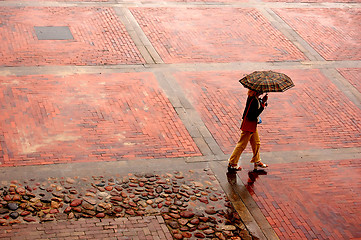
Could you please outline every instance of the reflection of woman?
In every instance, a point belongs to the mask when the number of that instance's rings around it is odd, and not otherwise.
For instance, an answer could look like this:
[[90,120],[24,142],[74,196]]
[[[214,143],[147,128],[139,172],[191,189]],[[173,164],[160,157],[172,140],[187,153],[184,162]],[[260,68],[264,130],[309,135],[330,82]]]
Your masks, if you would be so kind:
[[243,114],[241,128],[242,132],[239,140],[234,149],[229,161],[228,167],[228,171],[238,171],[242,169],[242,168],[238,166],[238,162],[242,153],[246,147],[249,141],[252,148],[253,156],[250,163],[254,163],[254,169],[257,169],[257,167],[266,168],[269,166],[261,162],[259,151],[260,145],[260,141],[259,136],[257,130],[257,124],[259,115],[261,114],[267,104],[268,97],[267,93],[262,99],[258,99],[261,93],[251,90],[249,90],[245,109]]

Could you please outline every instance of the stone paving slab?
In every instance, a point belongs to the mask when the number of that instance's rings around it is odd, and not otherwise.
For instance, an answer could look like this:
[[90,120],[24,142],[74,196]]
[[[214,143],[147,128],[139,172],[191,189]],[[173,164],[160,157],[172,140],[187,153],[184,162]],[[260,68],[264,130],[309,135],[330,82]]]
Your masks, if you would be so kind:
[[360,45],[361,41],[361,37],[359,33],[361,18],[361,9],[322,9],[318,8],[306,9],[292,9],[275,9],[275,12],[282,18],[306,41],[320,54],[327,60],[361,60],[361,49]]
[[298,61],[305,60],[305,56],[287,39],[277,30],[268,21],[258,10],[250,8],[150,8],[139,8],[129,8],[146,35],[165,63],[219,62],[228,62],[251,61],[261,62],[268,61]]
[[202,238],[233,239],[252,239],[218,182],[216,177],[211,170],[207,168],[184,171],[140,173],[112,176],[72,177],[55,177],[2,181],[0,188],[0,224],[4,226],[0,228],[0,238],[16,239],[26,236],[30,230],[32,238],[53,239],[71,238],[78,239],[110,238],[127,239],[170,239],[198,239]]
[[[112,8],[87,7],[1,7],[0,12],[2,19],[0,30],[3,44],[0,47],[0,51],[3,55],[0,59],[0,65],[5,66],[32,66],[55,65],[98,65],[121,64],[141,64],[145,62],[123,25],[119,20]],[[73,40],[38,40],[35,33],[34,26],[68,26],[74,38]]]
[[353,160],[330,161],[278,164],[274,164],[266,171],[259,171],[255,172],[246,167],[239,175],[246,187],[268,221],[276,232],[280,239],[357,239],[361,238],[360,218],[359,214],[361,206],[361,199],[359,195],[360,187],[361,159],[351,159]]
[[[263,122],[259,127],[263,152],[284,151],[314,149],[328,149],[333,148],[360,147],[360,123],[361,111],[329,80],[318,70],[279,70],[290,76],[294,81],[296,86],[285,93],[269,93],[269,105],[262,115]],[[186,94],[200,114],[207,127],[225,153],[229,154],[238,140],[240,132],[239,127],[246,100],[247,91],[238,81],[246,72],[218,72],[183,72],[174,74],[179,83],[183,87]]]
[[0,104],[3,112],[0,117],[2,128],[0,143],[0,162],[2,166],[62,163],[67,162],[100,161],[111,161],[125,159],[143,159],[171,157],[201,156],[200,152],[165,95],[159,87],[153,73],[119,73],[117,74],[92,74],[59,76],[51,75],[9,76],[1,76]]

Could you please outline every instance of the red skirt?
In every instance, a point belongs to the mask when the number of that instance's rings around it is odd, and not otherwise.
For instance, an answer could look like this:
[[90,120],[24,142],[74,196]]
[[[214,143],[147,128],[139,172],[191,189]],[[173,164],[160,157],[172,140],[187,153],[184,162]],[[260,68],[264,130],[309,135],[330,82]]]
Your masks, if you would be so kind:
[[241,129],[242,131],[255,132],[257,127],[257,121],[251,121],[247,120],[246,116],[242,121],[241,125]]

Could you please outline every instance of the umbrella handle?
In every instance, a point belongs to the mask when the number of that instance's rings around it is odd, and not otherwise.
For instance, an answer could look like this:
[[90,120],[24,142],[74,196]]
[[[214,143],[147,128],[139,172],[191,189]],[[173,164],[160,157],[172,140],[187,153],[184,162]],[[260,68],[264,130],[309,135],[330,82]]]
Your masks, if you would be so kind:
[[265,96],[263,96],[262,100],[265,104],[267,102],[268,98],[268,93],[266,93]]
[[268,105],[267,103],[268,97],[268,93],[266,93],[265,96],[261,97],[263,98],[261,99],[260,100],[262,107],[264,107]]

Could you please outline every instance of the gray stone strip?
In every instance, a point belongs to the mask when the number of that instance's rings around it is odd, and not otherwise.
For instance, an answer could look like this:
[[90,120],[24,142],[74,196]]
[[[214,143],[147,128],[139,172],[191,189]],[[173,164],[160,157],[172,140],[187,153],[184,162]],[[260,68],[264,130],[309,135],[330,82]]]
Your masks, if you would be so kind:
[[21,181],[39,177],[46,178],[53,177],[57,178],[66,177],[81,177],[105,175],[111,175],[115,176],[120,175],[127,175],[128,173],[161,172],[183,171],[187,171],[190,169],[203,169],[207,167],[207,162],[186,163],[184,158],[163,158],[161,159],[146,159],[115,161],[84,162],[78,163],[68,163],[45,165],[18,166],[16,167],[0,167],[0,181],[6,181],[17,180]]
[[343,2],[327,2],[323,3],[313,2],[306,3],[296,2],[264,2],[260,1],[244,2],[177,2],[159,1],[155,2],[141,1],[121,1],[111,0],[106,2],[90,2],[82,1],[78,2],[74,1],[70,2],[42,1],[0,1],[0,7],[16,7],[23,6],[46,7],[71,7],[75,6],[84,7],[89,7],[93,6],[102,7],[168,7],[192,7],[215,8],[220,8],[218,7],[227,8],[233,7],[240,8],[259,8],[263,7],[270,8],[361,8],[361,3]]
[[140,65],[106,65],[102,66],[41,66],[19,67],[0,67],[0,76],[15,75],[19,76],[34,75],[64,75],[62,76],[77,74],[95,74],[104,73],[127,72],[137,72],[141,71],[144,72],[145,70],[144,66]]
[[[361,159],[361,147],[356,148],[351,148],[329,149],[317,149],[303,150],[293,151],[271,152],[261,152],[261,156],[264,161],[269,164],[276,163],[281,163],[304,162],[309,162],[326,161],[324,160],[333,161],[349,159]],[[251,159],[252,155],[251,153],[246,153],[241,157],[245,160],[245,164],[249,164],[249,160]]]
[[[261,157],[266,163],[271,164],[287,163],[300,162],[306,162],[331,161],[335,161],[349,159],[361,159],[361,147],[356,147],[354,148],[349,148],[327,149],[312,149],[308,150],[288,151],[282,151],[264,152],[263,153],[261,149]],[[252,157],[252,153],[242,153],[242,159],[239,163],[244,166],[248,164]],[[229,159],[230,154],[222,154],[214,156],[216,161],[225,161]],[[199,162],[206,161],[208,160],[198,157],[197,158],[191,157],[186,160],[186,162]]]
[[41,66],[19,67],[0,67],[0,75],[4,76],[9,75],[27,75],[48,74],[61,75],[82,74],[105,73],[130,72],[144,72],[165,71],[174,72],[195,71],[199,72],[206,71],[252,71],[262,69],[266,70],[289,69],[325,69],[327,71],[333,68],[360,68],[361,64],[361,61],[304,61],[300,62],[241,62],[219,63],[195,63],[173,64],[160,64],[116,65],[92,66]]
[[[111,162],[97,162],[75,163],[44,165],[21,166],[13,167],[4,167],[0,168],[0,181],[7,181],[10,179],[17,179],[22,180],[34,178],[35,176],[52,177],[50,176],[58,177],[67,176],[71,177],[78,176],[109,174],[125,174],[129,172],[159,171],[182,170],[193,168],[205,168],[209,163],[216,162],[222,162],[223,166],[230,155],[221,154],[214,157],[217,157],[216,161],[211,161],[214,159],[208,156],[177,158],[172,158],[127,160],[123,160]],[[299,162],[333,161],[349,159],[361,159],[361,147],[356,148],[326,149],[317,149],[298,151],[272,152],[261,152],[262,159],[271,165],[272,164]],[[251,153],[243,153],[241,163],[243,165],[250,164]]]
[[[347,80],[335,69],[333,68],[329,68],[331,69],[323,69],[321,70],[323,74],[335,84],[338,88],[340,90],[348,97],[350,101],[354,103],[357,107],[361,109],[361,93]],[[341,68],[343,67],[338,67]]]
[[231,174],[226,172],[227,163],[211,162],[210,167],[220,183],[225,193],[232,203],[235,209],[238,213],[247,229],[252,235],[260,239],[264,239],[275,240],[279,239],[277,235],[264,216],[238,176],[236,173]]
[[132,19],[129,18],[130,14],[131,14],[129,10],[124,8],[115,8],[115,11],[118,16],[125,27],[128,33],[132,39],[134,43],[146,62],[147,63],[155,63],[155,62],[147,49],[147,48],[139,36],[142,35],[143,37],[144,33],[141,31],[139,31],[139,27],[138,29],[134,23],[133,25]]
[[146,62],[150,64],[155,63],[163,63],[162,59],[145,34],[132,14],[129,9],[125,8],[115,8],[115,11],[120,18],[122,22],[125,26],[132,39],[145,60]]
[[309,60],[314,61],[324,61],[324,58],[316,51],[312,48],[309,43],[308,43],[290,26],[280,17],[270,9],[268,8],[258,8],[259,11],[268,19],[272,26],[279,30],[282,34],[286,36],[286,38],[290,40]]
[[208,156],[207,161],[212,160],[214,155],[222,154],[222,151],[216,142],[212,135],[206,127],[199,114],[194,107],[188,100],[185,94],[180,86],[176,80],[170,72],[156,71],[155,75],[161,87],[167,96],[169,100],[179,116],[187,130],[193,139],[204,156]]

